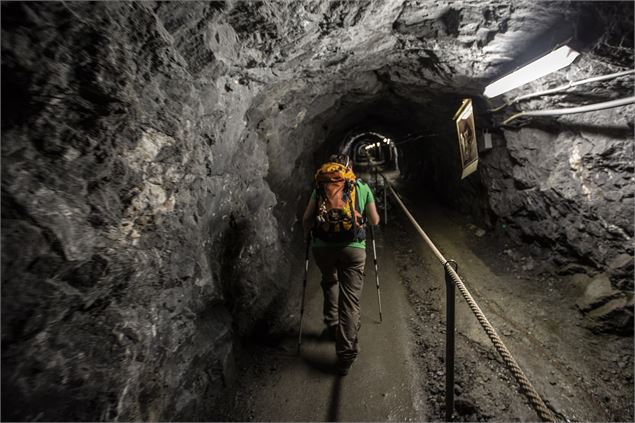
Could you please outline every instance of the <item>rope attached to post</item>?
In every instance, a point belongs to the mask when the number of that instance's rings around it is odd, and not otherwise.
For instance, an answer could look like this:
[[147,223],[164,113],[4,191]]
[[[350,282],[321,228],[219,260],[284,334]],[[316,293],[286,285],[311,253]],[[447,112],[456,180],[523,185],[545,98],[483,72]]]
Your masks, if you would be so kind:
[[442,264],[453,280],[455,285],[458,289],[491,341],[507,367],[514,376],[521,388],[521,391],[525,396],[542,421],[549,422],[558,421],[552,412],[546,405],[526,376],[494,328],[484,314],[466,287],[452,264],[457,264],[452,260],[446,260],[442,254],[425,232],[418,224],[399,196],[388,182],[386,177],[382,174],[385,186],[389,189],[393,196],[415,228]]
[[511,372],[522,389],[522,393],[526,396],[530,404],[534,409],[542,420],[546,422],[555,422],[557,420],[551,411],[547,407],[542,399],[528,379],[489,321],[473,298],[461,279],[452,266],[445,266],[456,285],[456,286],[481,325],[506,365]]

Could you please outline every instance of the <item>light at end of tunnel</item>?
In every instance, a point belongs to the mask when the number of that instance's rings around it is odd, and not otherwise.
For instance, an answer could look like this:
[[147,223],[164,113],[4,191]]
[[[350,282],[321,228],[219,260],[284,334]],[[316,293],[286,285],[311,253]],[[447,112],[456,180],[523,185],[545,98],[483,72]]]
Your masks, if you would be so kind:
[[530,82],[570,65],[579,55],[580,53],[567,46],[562,46],[554,51],[498,80],[488,85],[485,89],[483,94],[489,98],[495,97],[506,92]]

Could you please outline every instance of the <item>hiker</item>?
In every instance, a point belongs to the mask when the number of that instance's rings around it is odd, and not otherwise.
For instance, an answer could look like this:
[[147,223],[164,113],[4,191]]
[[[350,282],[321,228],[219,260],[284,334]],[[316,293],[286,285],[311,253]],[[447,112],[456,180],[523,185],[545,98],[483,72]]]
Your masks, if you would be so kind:
[[322,275],[321,285],[324,293],[323,315],[326,326],[325,332],[330,339],[335,341],[337,358],[337,372],[345,376],[358,354],[357,336],[360,326],[360,301],[363,285],[366,254],[365,235],[365,220],[376,226],[380,220],[370,187],[353,173],[349,157],[345,155],[332,155],[327,163],[323,164],[318,170],[315,177],[315,186],[303,217],[304,234],[307,241],[313,233],[313,255]]

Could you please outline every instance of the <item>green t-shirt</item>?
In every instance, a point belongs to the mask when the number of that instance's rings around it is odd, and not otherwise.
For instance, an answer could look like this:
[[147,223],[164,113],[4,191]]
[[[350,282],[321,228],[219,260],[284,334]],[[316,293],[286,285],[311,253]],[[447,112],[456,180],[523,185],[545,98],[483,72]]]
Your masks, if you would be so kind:
[[[369,186],[361,180],[356,181],[357,193],[356,193],[359,209],[363,215],[365,211],[366,205],[374,202],[374,196]],[[312,246],[317,248],[328,247],[334,248],[351,247],[365,249],[366,245],[365,241],[355,242],[331,243],[318,239],[314,237]],[[310,197],[315,200],[317,196],[315,189],[314,189]]]

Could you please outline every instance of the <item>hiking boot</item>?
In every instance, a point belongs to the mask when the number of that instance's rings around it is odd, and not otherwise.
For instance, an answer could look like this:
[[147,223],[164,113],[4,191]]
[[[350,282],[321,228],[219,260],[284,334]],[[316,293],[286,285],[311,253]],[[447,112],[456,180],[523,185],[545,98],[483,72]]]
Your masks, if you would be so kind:
[[327,326],[322,333],[322,337],[327,339],[330,341],[336,341],[337,325],[333,325],[331,326]]
[[341,376],[346,376],[348,373],[353,363],[352,362],[348,363],[343,362],[338,360],[337,364],[336,365],[336,373]]
[[337,336],[337,330],[338,326],[336,325],[332,325],[327,328],[328,337],[331,341],[335,341]]

